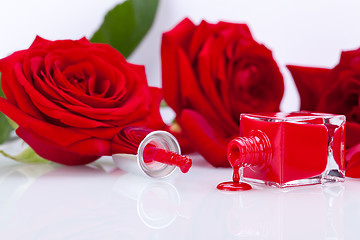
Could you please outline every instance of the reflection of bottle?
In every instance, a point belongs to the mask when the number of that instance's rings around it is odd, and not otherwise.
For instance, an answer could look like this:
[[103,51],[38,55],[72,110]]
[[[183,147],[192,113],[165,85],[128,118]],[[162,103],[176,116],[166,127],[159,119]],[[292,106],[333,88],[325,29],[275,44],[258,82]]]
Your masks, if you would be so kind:
[[333,239],[340,239],[344,234],[344,191],[345,187],[340,185],[330,185],[322,188],[323,195],[326,200],[327,212],[324,220],[326,232],[326,235],[324,239],[330,240]]
[[[180,147],[175,137],[169,133],[164,131],[153,131],[142,128],[132,128],[128,127],[121,130],[116,141],[118,144],[114,148],[118,154],[113,154],[113,158],[118,167],[124,170],[132,172],[139,170],[148,176],[153,177],[165,177],[171,174],[175,170],[176,166],[180,168],[183,173],[185,173],[190,169],[192,162],[190,158],[185,156],[179,155],[181,154]],[[135,160],[139,165],[134,167]]]
[[170,182],[151,179],[147,179],[131,174],[125,174],[118,179],[114,185],[114,190],[125,197],[136,201],[137,205],[137,212],[139,217],[146,226],[153,229],[162,229],[171,225],[179,215],[179,208],[181,204],[180,196],[176,188]]
[[[339,182],[344,181],[345,166],[344,161],[344,138],[345,116],[338,115],[304,112],[288,113],[248,114],[242,114],[240,118],[240,133],[241,137],[233,139],[228,146],[228,158],[230,163],[234,169],[234,182],[241,180],[259,183],[264,183],[281,187],[295,186],[331,182]],[[239,169],[241,170],[238,176]]]

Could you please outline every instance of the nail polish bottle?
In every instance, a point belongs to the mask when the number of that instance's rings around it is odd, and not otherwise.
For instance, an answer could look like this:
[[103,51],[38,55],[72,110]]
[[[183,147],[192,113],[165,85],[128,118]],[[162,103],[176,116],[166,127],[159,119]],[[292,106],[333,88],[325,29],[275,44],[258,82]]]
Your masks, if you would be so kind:
[[[308,112],[301,111],[290,113],[241,114],[240,119],[240,137],[232,140],[228,146],[228,159],[234,170],[234,182],[262,183],[279,187],[288,187],[331,182],[340,182],[344,181],[345,171],[344,148],[345,132],[345,116],[329,114]],[[240,172],[238,176],[238,169]]]
[[181,155],[180,145],[174,136],[168,132],[164,131],[153,131],[145,128],[133,127],[128,127],[121,130],[117,136],[119,140],[115,141],[121,144],[117,149],[117,153],[112,155],[112,158],[119,168],[129,172],[138,173],[155,178],[161,178],[166,177],[173,173],[178,166],[183,173],[188,172],[192,164],[192,160],[189,157]]

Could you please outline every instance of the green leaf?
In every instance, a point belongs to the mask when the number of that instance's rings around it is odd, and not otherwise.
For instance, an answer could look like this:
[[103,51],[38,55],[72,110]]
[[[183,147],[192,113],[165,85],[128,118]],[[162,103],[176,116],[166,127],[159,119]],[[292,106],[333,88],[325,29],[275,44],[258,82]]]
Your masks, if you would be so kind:
[[13,156],[9,154],[8,154],[2,150],[0,150],[0,154],[1,154],[6,157],[14,160],[19,162],[28,163],[49,163],[51,162],[43,158],[36,154],[34,150],[30,147],[27,147],[24,151],[17,155]]
[[[9,137],[10,132],[13,130],[5,115],[4,114],[0,112],[0,144],[6,141]],[[1,72],[0,75],[0,97],[4,97],[3,90],[2,92],[1,85]]]
[[18,124],[8,117],[6,115],[6,118],[8,122],[12,129],[16,130],[19,126],[18,125]]
[[169,106],[165,100],[163,99],[160,104],[160,108],[162,108],[169,107]]
[[1,72],[0,75],[0,97],[5,97],[1,87]]
[[107,13],[101,26],[95,33],[90,40],[91,42],[108,43],[119,51],[127,58],[137,46],[139,44],[150,28],[153,22],[156,12],[159,0],[126,0],[126,1],[118,5]]
[[0,113],[0,144],[4,143],[9,137],[10,134],[13,129],[12,128],[8,121],[3,113]]

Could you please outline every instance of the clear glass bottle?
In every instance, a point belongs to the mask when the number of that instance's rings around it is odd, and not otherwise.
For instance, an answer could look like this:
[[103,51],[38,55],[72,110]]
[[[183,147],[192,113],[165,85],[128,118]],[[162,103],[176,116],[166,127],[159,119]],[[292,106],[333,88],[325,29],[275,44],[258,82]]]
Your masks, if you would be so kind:
[[[263,183],[280,187],[284,187],[297,186],[330,182],[344,182],[345,172],[344,147],[345,135],[345,116],[341,115],[308,112],[300,111],[302,112],[284,113],[250,114],[241,114],[240,119],[240,137],[232,140],[228,146],[228,158],[230,163],[234,169],[234,179],[251,183]],[[239,169],[240,171],[239,175],[236,174]]]
[[138,173],[155,178],[160,178],[167,177],[175,171],[176,167],[180,168],[182,172],[186,173],[190,169],[192,162],[189,157],[181,155],[181,150],[178,142],[174,136],[168,132],[164,131],[154,131],[144,128],[129,127],[124,129],[119,133],[121,146],[120,146],[117,154],[113,154],[112,158],[119,168],[129,172]]

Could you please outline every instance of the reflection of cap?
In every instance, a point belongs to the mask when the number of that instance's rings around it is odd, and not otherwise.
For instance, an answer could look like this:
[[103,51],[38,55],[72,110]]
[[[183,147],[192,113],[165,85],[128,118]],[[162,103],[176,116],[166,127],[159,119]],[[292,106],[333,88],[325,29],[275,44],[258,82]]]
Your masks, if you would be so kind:
[[138,214],[141,219],[145,225],[151,228],[156,229],[161,229],[170,226],[172,222],[174,222],[178,214],[178,208],[180,204],[180,197],[178,192],[176,188],[172,185],[166,182],[152,182],[142,191],[138,199],[137,204],[137,208]]
[[[149,144],[154,146],[159,149],[162,149],[180,154],[181,152],[179,144],[175,137],[169,133],[165,131],[153,131],[146,136],[141,142],[138,148],[136,156],[129,154],[115,154],[112,156],[114,161],[119,168],[126,171],[134,173],[135,172],[140,172],[145,175],[155,178],[162,178],[168,176],[176,170],[176,166],[153,161],[151,164],[145,162],[143,156],[145,147]],[[135,161],[137,161],[138,165],[137,167]]]
[[134,175],[135,174],[124,174],[116,182],[113,189],[120,194],[137,202],[137,210],[140,220],[148,227],[154,229],[162,229],[171,225],[179,214],[178,210],[181,202],[179,193],[175,187],[170,183],[153,179],[149,179]]

